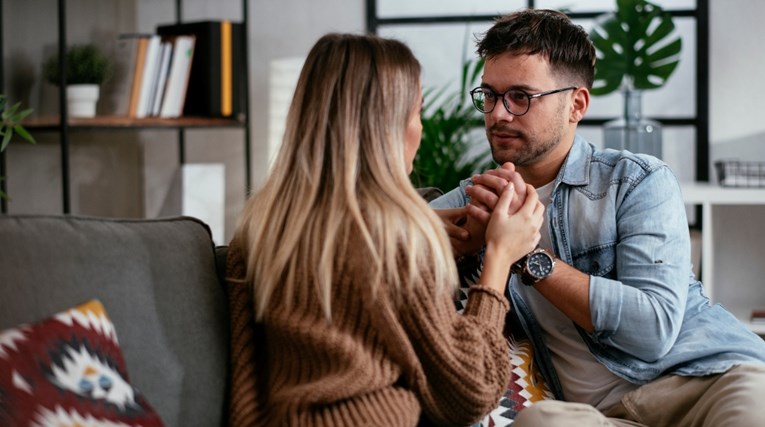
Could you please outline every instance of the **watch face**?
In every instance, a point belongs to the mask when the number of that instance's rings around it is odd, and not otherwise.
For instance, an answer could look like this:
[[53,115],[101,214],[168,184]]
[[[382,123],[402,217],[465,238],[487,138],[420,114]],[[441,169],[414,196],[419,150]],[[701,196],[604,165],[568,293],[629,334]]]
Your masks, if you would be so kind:
[[550,256],[545,253],[532,253],[527,262],[527,269],[531,275],[537,278],[543,278],[547,276],[552,272],[553,264],[553,260]]

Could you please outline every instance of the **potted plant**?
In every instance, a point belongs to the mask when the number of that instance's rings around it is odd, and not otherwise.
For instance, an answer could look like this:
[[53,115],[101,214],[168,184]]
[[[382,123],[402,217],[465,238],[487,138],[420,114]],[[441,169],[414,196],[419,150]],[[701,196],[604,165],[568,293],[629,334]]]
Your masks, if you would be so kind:
[[682,39],[677,35],[671,15],[658,6],[645,0],[616,0],[616,11],[596,18],[590,37],[596,50],[597,60],[594,83],[591,92],[594,96],[605,95],[620,89],[624,95],[624,109],[622,118],[607,123],[604,127],[604,140],[607,147],[647,153],[661,158],[661,125],[657,122],[641,118],[641,91],[659,88],[664,85],[677,67],[682,46]]
[[[67,98],[69,115],[81,117],[94,117],[98,98],[100,85],[108,79],[111,73],[111,64],[107,57],[93,44],[71,46],[68,50],[66,56],[66,70]],[[44,75],[46,80],[52,84],[58,86],[62,73],[59,58],[57,54],[50,57],[44,65]]]
[[415,157],[412,175],[410,179],[415,187],[434,187],[444,191],[457,187],[461,180],[491,167],[493,163],[488,148],[483,148],[477,153],[476,137],[471,137],[471,132],[483,126],[482,116],[473,107],[467,97],[469,86],[476,84],[483,68],[483,60],[465,61],[462,68],[461,82],[459,91],[449,91],[445,88],[441,89],[428,88],[424,92],[424,101],[422,121],[423,129],[420,147]]
[[[31,143],[35,143],[34,139],[20,123],[26,117],[33,111],[32,108],[19,111],[20,106],[20,102],[16,103],[9,108],[6,108],[7,96],[0,94],[0,156],[3,153],[11,141],[14,133]],[[7,194],[3,191],[4,187],[0,185],[0,199],[7,200]],[[5,178],[0,176],[0,182]]]

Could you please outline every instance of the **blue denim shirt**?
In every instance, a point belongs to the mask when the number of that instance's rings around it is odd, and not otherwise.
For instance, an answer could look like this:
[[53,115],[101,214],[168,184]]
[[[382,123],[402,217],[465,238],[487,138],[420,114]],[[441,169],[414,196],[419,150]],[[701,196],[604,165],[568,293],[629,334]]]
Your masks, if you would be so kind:
[[[611,150],[600,150],[578,135],[555,181],[547,214],[552,247],[561,260],[590,276],[589,300],[594,330],[591,334],[576,327],[594,357],[615,374],[633,383],[642,384],[668,373],[690,376],[698,376],[723,372],[742,363],[765,362],[765,342],[720,305],[711,305],[701,283],[695,279],[691,269],[689,231],[679,182],[667,165],[654,157]],[[508,288],[509,297],[525,331],[532,341],[536,361],[556,397],[563,400],[562,389],[534,314],[514,288],[522,286],[516,277],[511,277]],[[459,187],[431,202],[433,208],[461,207],[470,202],[464,189],[471,181],[463,180]]]

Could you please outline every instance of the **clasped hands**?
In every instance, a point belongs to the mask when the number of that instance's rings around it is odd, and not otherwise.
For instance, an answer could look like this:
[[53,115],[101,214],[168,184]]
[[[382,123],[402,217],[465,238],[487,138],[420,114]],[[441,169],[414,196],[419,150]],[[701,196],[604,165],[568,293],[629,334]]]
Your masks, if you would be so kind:
[[472,177],[472,184],[465,189],[470,199],[469,205],[461,208],[447,209],[436,209],[436,213],[442,219],[456,256],[470,255],[476,253],[489,242],[500,245],[506,250],[511,252],[514,261],[535,248],[539,242],[539,230],[543,222],[544,206],[539,202],[537,193],[533,186],[526,184],[512,163],[506,163],[497,168]]

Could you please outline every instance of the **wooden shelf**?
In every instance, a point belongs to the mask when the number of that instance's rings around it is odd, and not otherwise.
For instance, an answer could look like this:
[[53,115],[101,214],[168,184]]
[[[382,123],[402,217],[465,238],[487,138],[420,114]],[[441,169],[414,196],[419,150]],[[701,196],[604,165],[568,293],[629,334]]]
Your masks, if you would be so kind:
[[[99,116],[92,118],[85,118],[69,117],[67,124],[70,129],[125,129],[148,128],[165,128],[169,129],[180,128],[230,127],[243,127],[245,122],[235,119],[200,117],[160,118],[156,117],[140,118],[133,118],[125,116]],[[25,128],[37,130],[60,130],[60,116],[44,116],[25,119],[22,124]]]

